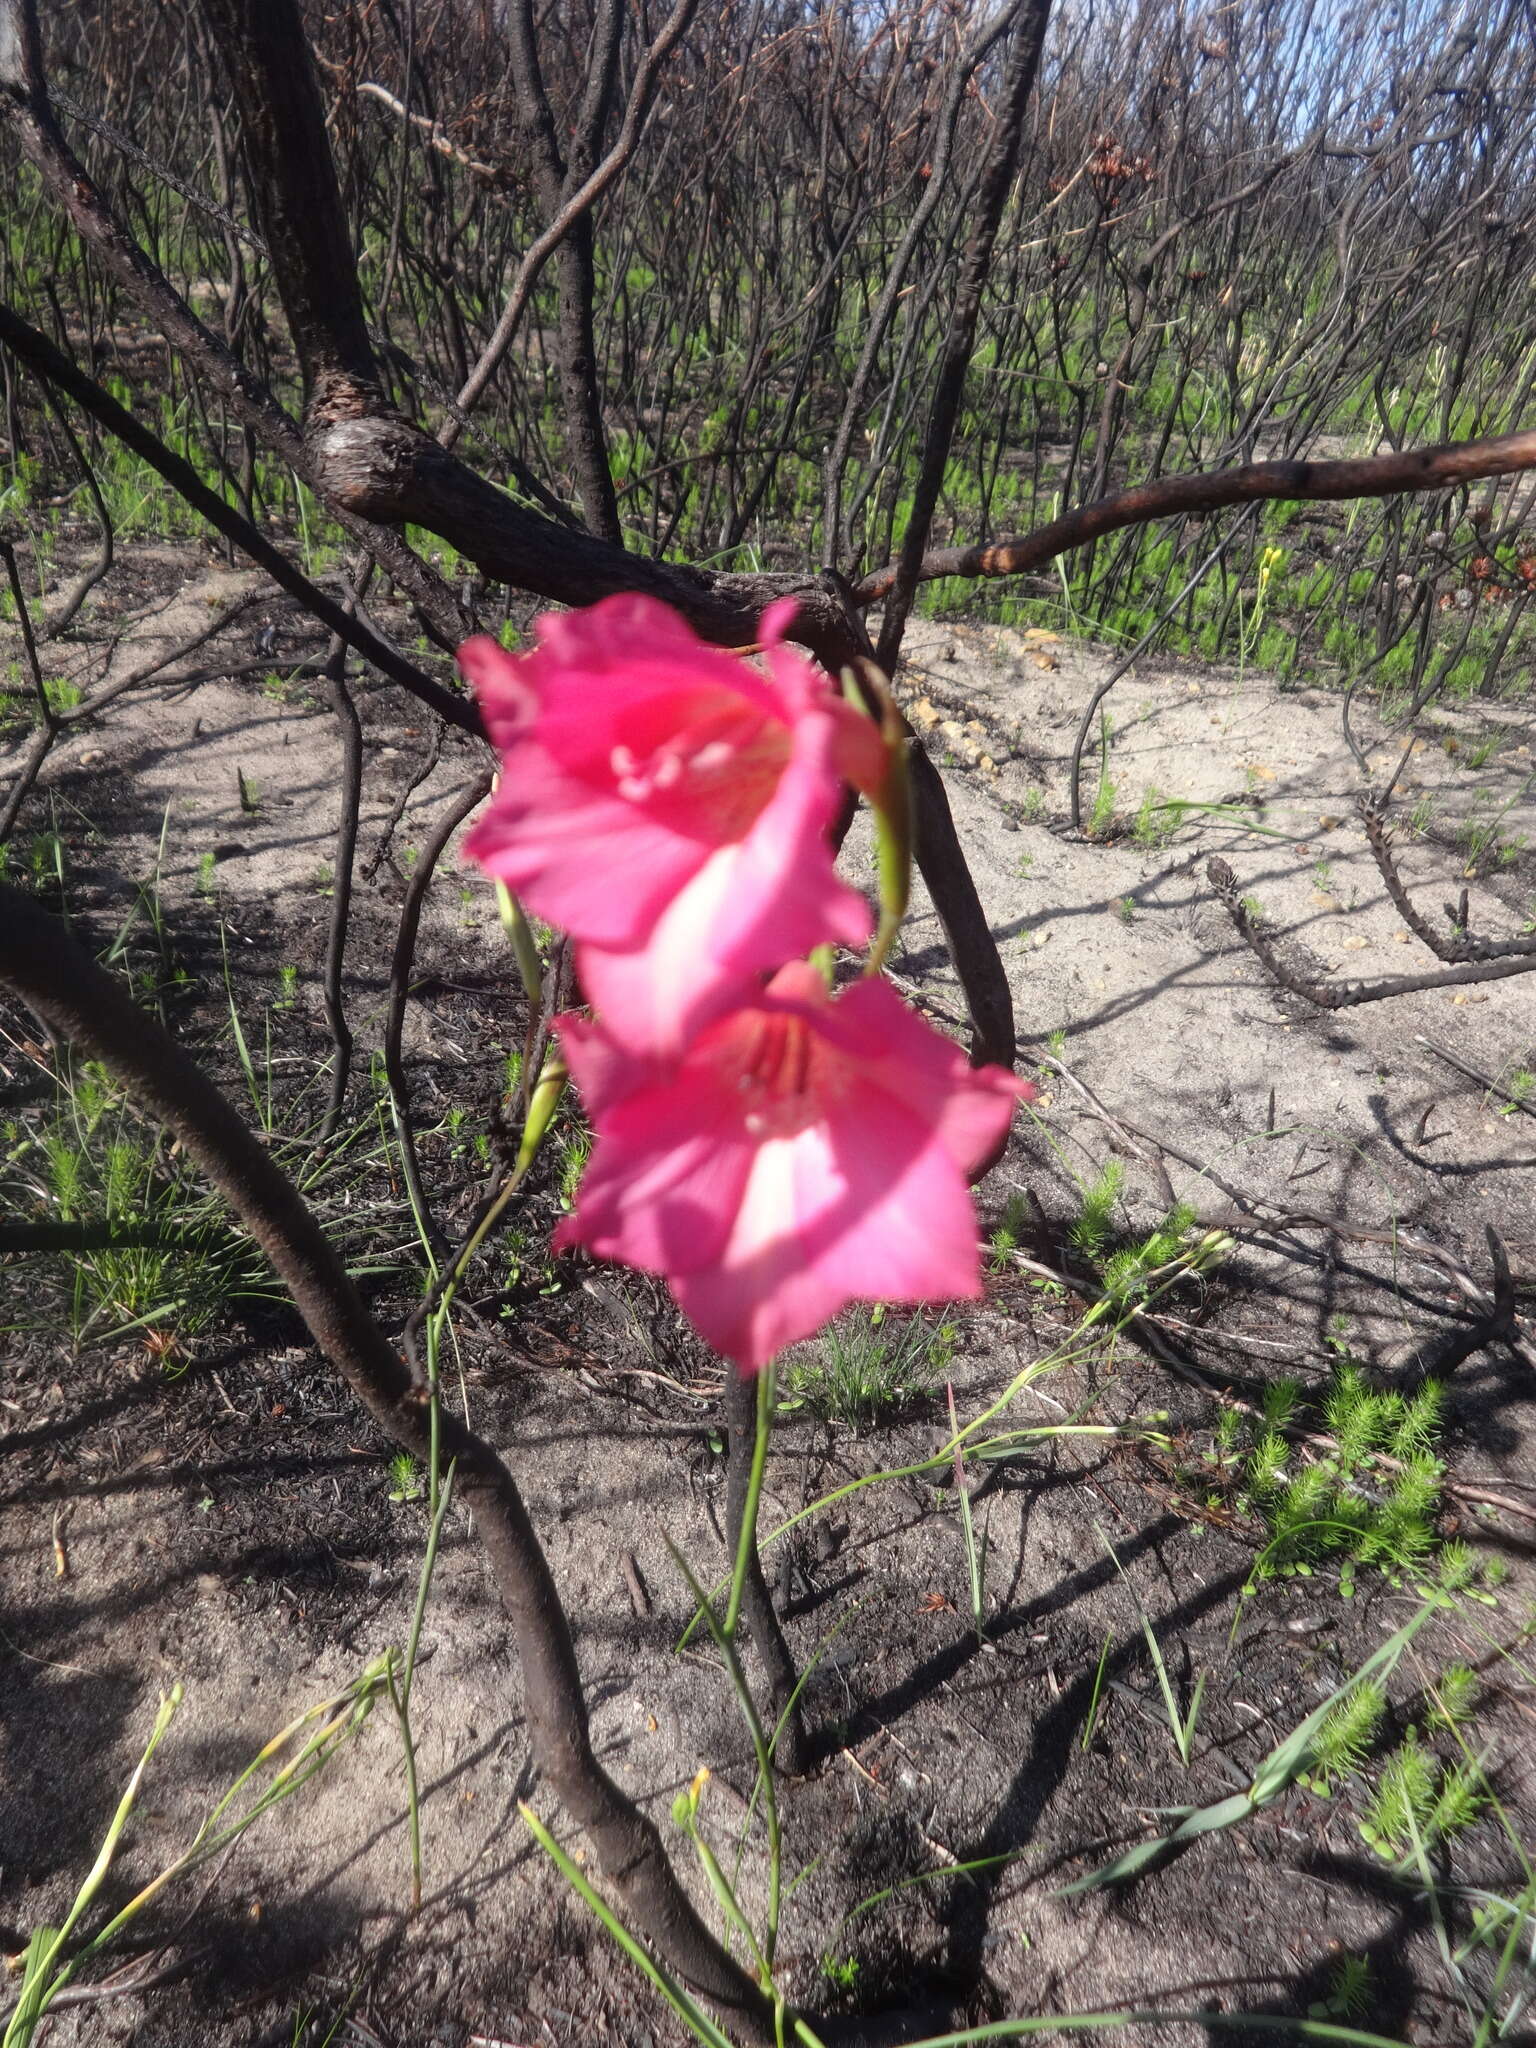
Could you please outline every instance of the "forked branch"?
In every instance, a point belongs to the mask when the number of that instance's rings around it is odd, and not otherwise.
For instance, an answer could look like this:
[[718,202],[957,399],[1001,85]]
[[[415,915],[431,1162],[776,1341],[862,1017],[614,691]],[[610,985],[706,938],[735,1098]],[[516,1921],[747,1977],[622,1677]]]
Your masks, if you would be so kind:
[[1507,958],[1523,954],[1536,956],[1536,936],[1512,936],[1500,941],[1476,940],[1467,928],[1464,891],[1461,909],[1448,938],[1425,919],[1415,906],[1398,869],[1384,802],[1370,794],[1361,797],[1358,804],[1370,848],[1390,898],[1406,926],[1441,960],[1451,963]]
[[1206,876],[1223,904],[1238,933],[1277,985],[1319,1009],[1337,1010],[1417,992],[1489,982],[1536,971],[1536,955],[1516,940],[1502,952],[1493,952],[1441,971],[1332,983],[1313,980],[1289,966],[1249,904],[1240,895],[1235,874],[1226,860],[1215,856],[1207,863]]

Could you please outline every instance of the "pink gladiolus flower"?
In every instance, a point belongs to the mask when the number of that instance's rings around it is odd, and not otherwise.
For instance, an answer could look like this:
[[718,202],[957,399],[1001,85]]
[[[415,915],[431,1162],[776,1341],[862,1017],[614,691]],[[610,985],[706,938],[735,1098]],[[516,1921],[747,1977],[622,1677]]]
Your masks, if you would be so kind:
[[884,769],[884,753],[874,725],[842,702],[825,675],[781,642],[793,602],[773,605],[761,621],[765,668],[702,642],[669,607],[643,596],[616,596],[573,614],[541,616],[534,651],[515,658],[484,636],[465,643],[459,656],[504,764],[497,796],[466,844],[473,858],[577,942],[577,967],[587,996],[629,1048],[675,1053],[700,1024],[757,987],[764,973],[828,940],[856,946],[868,939],[872,920],[864,898],[837,878],[827,837],[844,778],[872,788]]
[[555,1240],[665,1276],[679,1307],[717,1350],[749,1372],[814,1331],[850,1301],[929,1302],[978,1297],[981,1291],[980,1244],[967,1177],[1003,1138],[1015,1101],[1033,1096],[1034,1088],[998,1067],[970,1068],[960,1048],[930,1028],[881,980],[863,979],[834,1000],[812,968],[793,962],[758,995],[708,1024],[678,1058],[638,1059],[602,1025],[567,1016],[559,1025],[565,1056],[598,1135],[574,1214],[561,1224]]

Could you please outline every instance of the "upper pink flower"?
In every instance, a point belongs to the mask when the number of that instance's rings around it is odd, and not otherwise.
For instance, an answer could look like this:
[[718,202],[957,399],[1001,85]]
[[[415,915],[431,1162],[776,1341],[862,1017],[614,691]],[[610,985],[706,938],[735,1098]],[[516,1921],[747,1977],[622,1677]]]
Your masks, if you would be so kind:
[[877,728],[839,699],[825,675],[780,641],[794,603],[774,604],[761,621],[764,668],[701,641],[671,608],[644,596],[625,594],[573,613],[540,616],[535,650],[513,657],[488,638],[470,639],[458,654],[503,762],[493,806],[465,842],[467,851],[543,917],[573,935],[583,988],[612,1031],[637,1050],[676,1051],[699,1024],[754,988],[763,973],[826,941],[862,945],[872,928],[868,904],[836,876],[827,836],[844,778],[871,787],[885,767]]
[[598,1023],[559,1019],[564,1052],[598,1136],[574,1211],[554,1239],[665,1276],[678,1304],[714,1348],[749,1372],[814,1331],[852,1299],[919,1303],[975,1297],[981,1293],[980,1244],[967,1178],[1002,1140],[1016,1100],[1033,1096],[1034,1088],[998,1067],[971,1068],[960,1048],[925,1024],[880,980],[864,979],[833,1000],[814,969],[792,962],[758,995],[708,1025],[678,1059],[638,1059]]

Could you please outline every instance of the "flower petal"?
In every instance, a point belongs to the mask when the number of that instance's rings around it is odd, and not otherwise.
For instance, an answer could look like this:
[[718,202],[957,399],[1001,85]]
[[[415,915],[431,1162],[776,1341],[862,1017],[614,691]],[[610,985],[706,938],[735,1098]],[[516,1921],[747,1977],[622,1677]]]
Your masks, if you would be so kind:
[[598,1141],[580,1187],[575,1213],[559,1226],[557,1248],[578,1242],[598,1256],[619,1260],[643,1270],[671,1275],[719,1260],[753,1165],[753,1148],[744,1130],[738,1103],[706,1075],[674,1072],[660,1083],[600,1099]]
[[[774,639],[767,672],[699,639],[679,615],[654,599],[627,594],[574,613],[541,616],[534,650],[514,657],[484,636],[467,642],[460,654],[504,763],[491,810],[466,840],[467,851],[547,918],[581,940],[625,952],[643,944],[668,905],[719,850],[747,849],[733,889],[705,892],[719,907],[721,936],[712,956],[739,974],[845,933],[857,944],[868,928],[855,893],[836,881],[823,836],[838,803],[839,755],[859,746],[825,675]],[[776,906],[760,899],[771,894],[787,920],[785,943],[775,951],[753,928],[773,926]],[[764,619],[771,639],[788,620],[778,605]]]
[[763,973],[784,959],[830,940],[862,945],[872,929],[872,915],[863,897],[837,877],[824,832],[837,802],[837,784],[828,762],[834,729],[820,714],[811,714],[796,728],[794,753],[774,796],[745,841],[714,850],[657,917],[646,941],[638,947],[578,946],[577,960],[583,988],[608,1025],[638,1050],[676,1052],[709,1020],[753,993]]
[[931,1105],[937,1133],[964,1174],[969,1175],[997,1146],[1005,1134],[1017,1102],[1035,1097],[1034,1085],[993,1064],[973,1068],[960,1047],[925,1023],[883,979],[867,978],[851,986],[837,1002],[825,1028],[861,1066],[868,1084],[887,1090],[897,1101],[919,1098]]
[[786,1346],[812,1334],[852,1300],[937,1302],[976,1297],[981,1291],[977,1224],[963,1181],[945,1149],[926,1137],[920,1118],[882,1104],[876,1119],[852,1115],[760,1147],[727,1243],[719,1262],[669,1277],[675,1300],[715,1348],[746,1370],[756,1370]]

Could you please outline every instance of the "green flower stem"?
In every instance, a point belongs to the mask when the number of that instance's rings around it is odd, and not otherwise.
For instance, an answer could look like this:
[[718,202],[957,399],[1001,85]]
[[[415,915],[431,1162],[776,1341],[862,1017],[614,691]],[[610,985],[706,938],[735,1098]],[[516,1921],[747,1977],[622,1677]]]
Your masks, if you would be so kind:
[[735,1640],[747,1577],[756,1543],[758,1518],[774,1412],[775,1368],[770,1362],[759,1371],[757,1382],[756,1421],[751,1470],[723,1630],[728,1639]]
[[701,1617],[725,1663],[728,1676],[747,1727],[756,1760],[768,1850],[768,1896],[764,1933],[759,1949],[769,1990],[777,1943],[782,1897],[782,1839],[773,1779],[770,1748],[733,1640],[713,1610],[710,1598],[679,1551],[669,1541],[668,1548],[693,1597]]
[[[389,1677],[390,1694],[400,1726],[407,1787],[409,1841],[412,1875],[412,1910],[421,1910],[423,1865],[420,1809],[414,1738],[409,1715],[410,1699],[429,1593],[457,1466],[449,1464],[432,1518],[417,1589],[417,1596],[404,1664],[398,1684],[392,1670]],[[433,1462],[435,1479],[436,1443],[434,1439]],[[433,1399],[433,1419],[435,1423],[437,1404]]]

